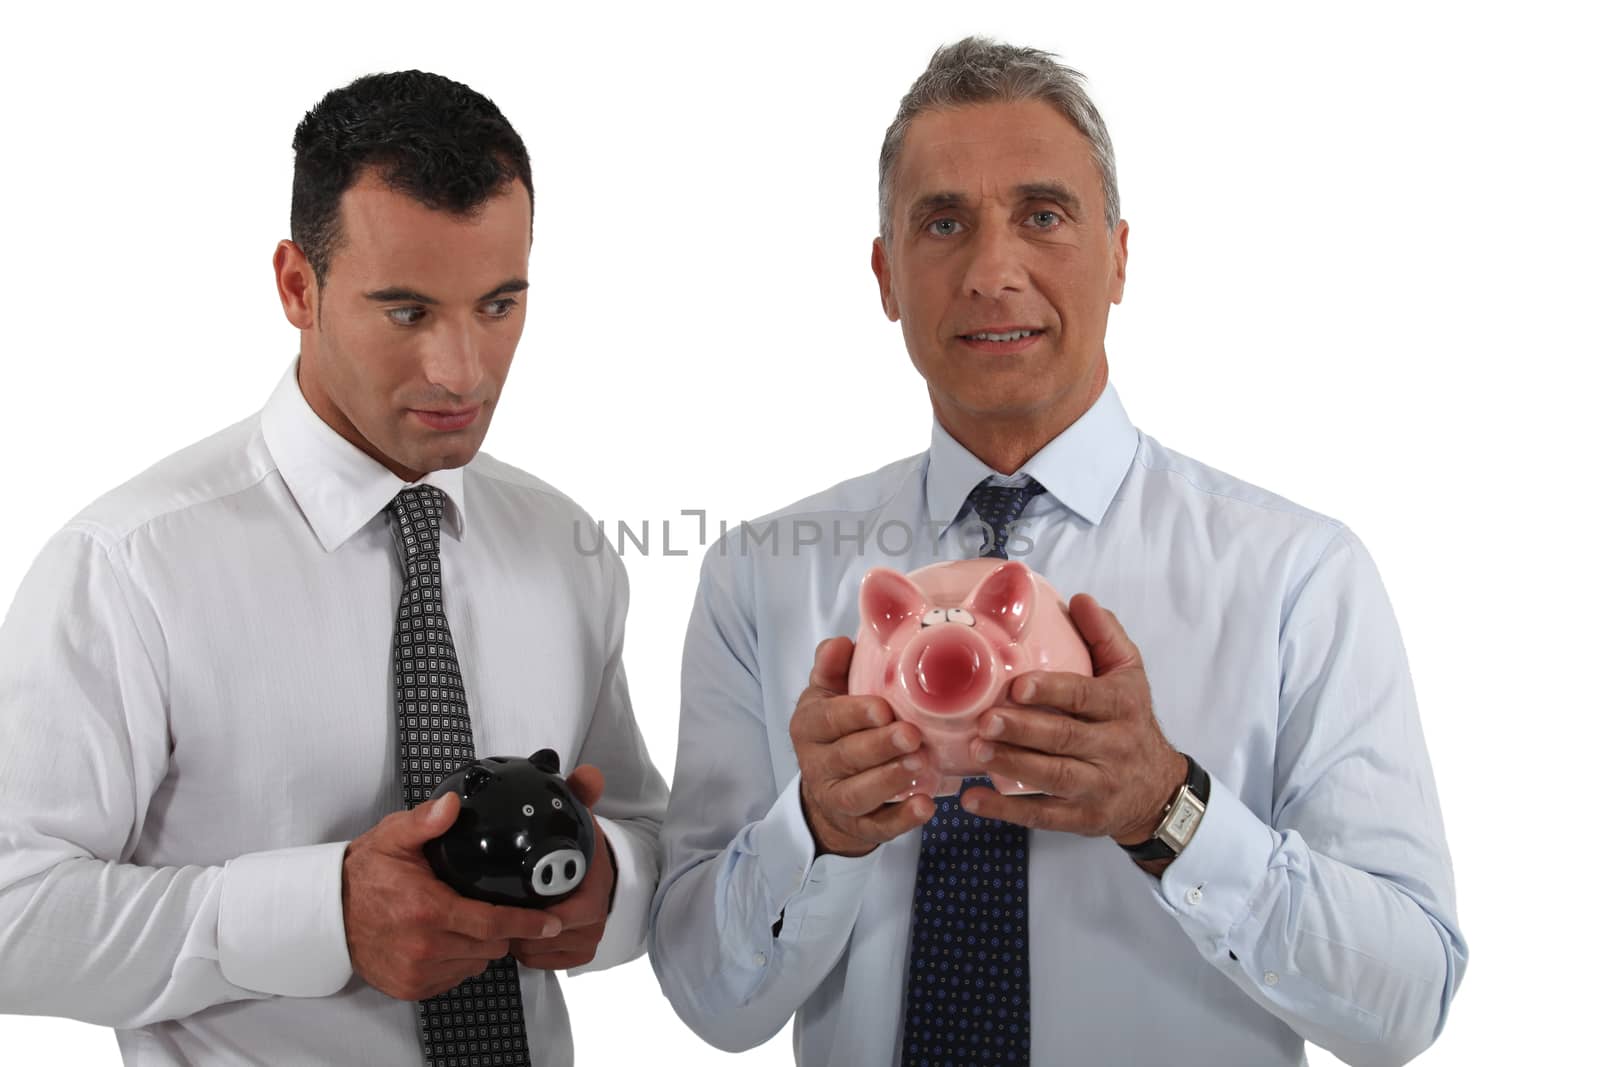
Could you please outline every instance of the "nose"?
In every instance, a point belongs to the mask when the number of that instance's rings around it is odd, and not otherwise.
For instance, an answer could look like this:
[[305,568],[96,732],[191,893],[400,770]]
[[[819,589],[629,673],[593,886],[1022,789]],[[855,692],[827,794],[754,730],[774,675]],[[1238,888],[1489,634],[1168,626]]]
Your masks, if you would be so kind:
[[999,672],[992,650],[972,628],[958,625],[940,625],[931,627],[914,637],[902,655],[901,680],[913,705],[929,714],[956,716],[970,714],[992,705],[998,696]]
[[552,897],[566,893],[576,888],[583,880],[587,865],[582,852],[578,849],[569,847],[556,850],[546,854],[531,869],[529,875],[531,888],[537,896]]
[[432,339],[433,345],[424,357],[424,373],[430,383],[458,399],[479,395],[484,368],[479,339],[471,324],[460,324],[436,332]]
[[967,295],[989,299],[998,299],[1008,293],[1019,293],[1026,287],[1027,277],[1022,258],[1024,249],[1022,240],[1006,225],[981,226],[969,244],[970,252],[963,279],[963,287]]

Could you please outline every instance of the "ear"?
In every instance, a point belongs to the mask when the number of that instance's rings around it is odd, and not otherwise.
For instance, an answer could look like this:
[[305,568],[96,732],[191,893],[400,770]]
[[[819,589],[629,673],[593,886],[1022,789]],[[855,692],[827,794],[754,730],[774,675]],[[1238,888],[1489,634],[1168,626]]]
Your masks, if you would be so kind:
[[863,579],[860,595],[860,618],[870,626],[880,643],[887,643],[893,633],[907,617],[919,617],[927,611],[926,599],[922,592],[902,574],[886,568],[872,568]]
[[275,250],[273,264],[278,293],[286,317],[292,325],[301,330],[311,329],[316,320],[315,307],[319,295],[313,270],[302,251],[291,240],[281,240]]
[[873,240],[871,259],[872,269],[877,279],[880,291],[880,302],[887,317],[891,322],[899,321],[900,315],[897,301],[892,286],[888,250],[884,240],[881,236]]
[[1031,573],[1025,565],[1017,561],[1009,561],[999,566],[979,583],[969,598],[967,608],[974,616],[988,618],[1002,628],[1013,641],[1021,640],[1033,616],[1035,589]]
[[529,757],[531,763],[538,769],[547,773],[554,774],[560,774],[560,762],[558,753],[551,749],[546,748],[536,752]]
[[1121,304],[1126,278],[1129,226],[1125,220],[1120,220],[1112,236],[1112,250],[1114,265],[1114,274],[1110,290],[1110,304]]

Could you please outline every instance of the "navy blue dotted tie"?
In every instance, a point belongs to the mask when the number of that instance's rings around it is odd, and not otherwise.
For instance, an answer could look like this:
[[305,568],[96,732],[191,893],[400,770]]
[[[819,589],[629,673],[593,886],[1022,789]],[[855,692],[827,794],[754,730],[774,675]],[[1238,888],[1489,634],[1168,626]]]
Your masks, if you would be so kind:
[[[912,929],[902,1039],[901,1067],[966,1067],[991,1064],[1024,1065],[1029,1064],[1029,1000],[1027,830],[1015,825],[972,815],[961,809],[958,796],[937,798],[935,815],[923,829],[914,891]],[[1005,547],[1013,524],[1043,487],[1028,477],[1018,486],[983,482],[968,496],[968,503],[986,528],[984,557],[1006,558]],[[961,790],[989,780],[978,777],[964,780]]]

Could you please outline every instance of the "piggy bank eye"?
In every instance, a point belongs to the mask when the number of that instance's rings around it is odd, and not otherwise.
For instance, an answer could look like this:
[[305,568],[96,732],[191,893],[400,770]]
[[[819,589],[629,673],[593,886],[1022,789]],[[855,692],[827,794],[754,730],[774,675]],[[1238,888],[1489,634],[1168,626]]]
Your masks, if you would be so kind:
[[934,625],[945,622],[949,619],[947,613],[944,609],[939,609],[935,608],[927,612],[921,619],[921,625],[925,627]]
[[956,623],[970,627],[974,627],[976,621],[974,616],[964,608],[953,608],[948,610],[947,617],[951,622]]
[[554,810],[562,810],[563,806],[563,801],[559,798],[552,798],[551,803]]
[[536,810],[534,804],[525,804],[522,808],[522,813],[526,816],[533,816]]

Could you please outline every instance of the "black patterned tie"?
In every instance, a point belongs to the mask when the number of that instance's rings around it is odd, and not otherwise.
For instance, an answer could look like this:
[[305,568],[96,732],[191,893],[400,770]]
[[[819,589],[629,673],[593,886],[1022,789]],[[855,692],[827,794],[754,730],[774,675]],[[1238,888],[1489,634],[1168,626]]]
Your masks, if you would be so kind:
[[[404,801],[408,809],[424,802],[444,776],[475,757],[466,694],[441,596],[440,535],[444,493],[435,487],[424,485],[403,489],[388,506],[391,526],[401,557],[404,582],[395,628],[393,655],[398,731],[398,764]],[[419,1027],[425,1060],[432,1067],[527,1067],[531,1064],[515,959],[507,956],[491,963],[488,970],[447,992],[418,1003]]]
[[[964,1067],[993,1064],[1028,1065],[1030,1045],[1027,865],[1027,831],[1022,827],[969,814],[960,807],[958,794],[937,799],[935,815],[923,828],[914,892],[911,941],[902,1037],[902,1067]],[[1029,477],[1019,486],[982,482],[967,499],[986,530],[984,556],[1003,559],[1013,523],[1043,487]],[[962,790],[974,784],[989,784],[987,777],[965,778]]]

